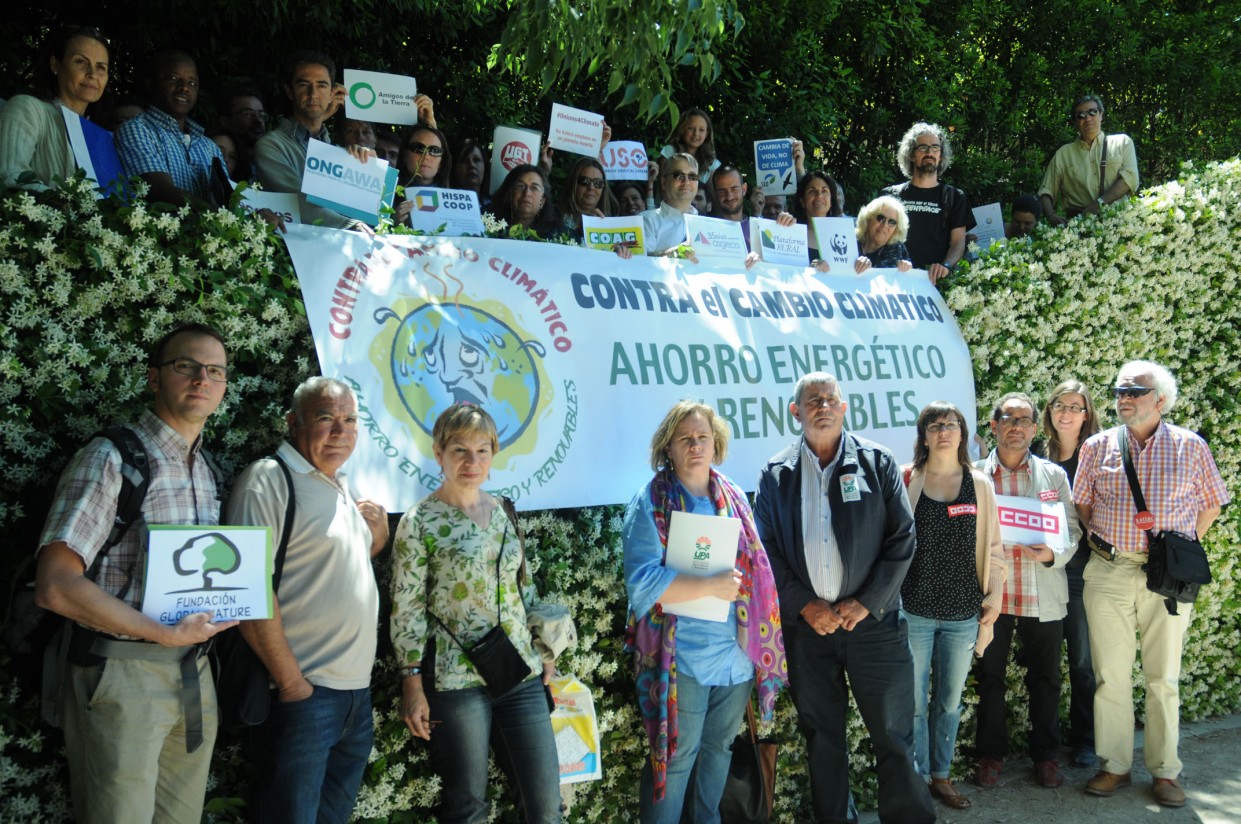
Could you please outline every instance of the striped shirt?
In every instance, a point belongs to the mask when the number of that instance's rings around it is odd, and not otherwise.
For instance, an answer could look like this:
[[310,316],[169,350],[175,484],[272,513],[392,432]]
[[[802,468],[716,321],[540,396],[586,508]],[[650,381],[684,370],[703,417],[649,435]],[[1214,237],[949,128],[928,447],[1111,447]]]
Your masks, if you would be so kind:
[[1228,493],[1207,444],[1193,432],[1162,422],[1142,448],[1126,427],[1120,426],[1092,436],[1081,447],[1073,494],[1075,505],[1092,507],[1089,529],[1122,552],[1147,552],[1147,534],[1133,523],[1137,511],[1121,458],[1118,437],[1121,433],[1129,438],[1130,454],[1134,462],[1137,478],[1148,508],[1155,517],[1153,532],[1173,531],[1194,537],[1198,514],[1205,510],[1222,506],[1229,501]]
[[[131,566],[133,581],[124,600],[131,606],[141,609],[145,553],[148,536],[147,525],[219,524],[220,506],[214,476],[198,452],[201,439],[192,445],[148,409],[132,427],[146,449],[151,468],[151,480],[139,516],[102,562],[96,583],[109,594],[118,595],[129,579]],[[88,570],[105,540],[116,516],[117,500],[121,487],[121,460],[117,448],[106,438],[95,438],[74,456],[61,475],[39,545],[62,542],[81,557]]]
[[146,112],[122,124],[117,130],[114,141],[126,175],[133,176],[151,173],[169,173],[177,188],[201,198],[207,198],[210,193],[211,170],[212,160],[218,157],[224,163],[223,155],[217,143],[205,136],[203,127],[192,120],[186,118],[186,131],[182,131],[174,117],[154,107],[150,107]]
[[[1004,585],[1001,607],[1001,612],[1008,615],[1039,618],[1038,595],[1036,581],[1036,562],[1015,548],[1016,544],[1004,543],[1003,548],[1007,570],[1007,578]],[[1021,497],[1036,497],[1038,490],[1034,490],[1029,465],[1029,452],[1015,469],[1009,470],[995,456],[995,466],[991,474],[996,494]]]
[[832,461],[824,469],[819,469],[819,459],[802,438],[800,459],[801,471],[802,523],[804,550],[808,571],[815,594],[832,604],[839,600],[843,579],[842,557],[832,527],[832,516],[828,492],[833,472],[843,451],[843,441]]

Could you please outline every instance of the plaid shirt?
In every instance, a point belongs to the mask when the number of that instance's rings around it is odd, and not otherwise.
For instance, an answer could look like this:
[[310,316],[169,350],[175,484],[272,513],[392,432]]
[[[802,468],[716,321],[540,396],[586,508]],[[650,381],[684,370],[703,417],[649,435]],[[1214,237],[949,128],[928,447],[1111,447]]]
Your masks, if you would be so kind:
[[1092,436],[1082,445],[1073,492],[1075,505],[1092,507],[1091,520],[1086,527],[1122,552],[1147,552],[1147,534],[1132,523],[1137,511],[1121,458],[1118,435],[1127,436],[1139,484],[1148,507],[1156,520],[1152,531],[1173,531],[1195,536],[1197,517],[1201,511],[1222,506],[1229,501],[1228,492],[1206,443],[1193,432],[1162,422],[1143,448],[1124,425]]
[[168,173],[178,188],[201,198],[209,197],[210,190],[210,171],[213,158],[218,158],[224,163],[222,152],[215,142],[205,136],[203,127],[192,120],[186,118],[186,131],[182,131],[172,116],[154,107],[149,107],[146,112],[122,124],[117,130],[114,141],[126,174],[130,176],[161,172]]
[[[148,535],[147,524],[219,524],[220,506],[213,474],[199,455],[201,439],[192,445],[148,409],[132,428],[146,449],[152,468],[150,485],[139,516],[102,562],[96,583],[108,593],[117,596],[129,578],[129,566],[134,565],[133,582],[124,601],[140,610],[143,590],[144,556]],[[40,541],[40,547],[59,541],[81,556],[88,570],[109,533],[116,515],[117,499],[121,486],[119,451],[106,438],[96,438],[78,452],[62,473]]]
[[[1039,617],[1038,596],[1036,582],[1036,562],[1015,549],[1016,544],[1004,543],[1003,547],[1007,572],[1001,606],[1001,613],[1021,617]],[[1014,470],[1007,469],[996,456],[995,466],[991,473],[995,494],[1022,497],[1036,497],[1039,490],[1034,490],[1029,465],[1029,452]]]

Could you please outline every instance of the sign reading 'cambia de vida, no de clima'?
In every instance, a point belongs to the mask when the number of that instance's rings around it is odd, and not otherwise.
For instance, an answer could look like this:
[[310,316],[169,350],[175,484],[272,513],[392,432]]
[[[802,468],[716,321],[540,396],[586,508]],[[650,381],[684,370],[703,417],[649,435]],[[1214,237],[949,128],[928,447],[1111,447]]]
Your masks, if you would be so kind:
[[360,491],[393,511],[405,511],[441,483],[430,436],[436,417],[458,400],[479,404],[495,418],[500,446],[486,489],[512,497],[523,510],[625,503],[650,476],[648,444],[669,406],[688,397],[714,407],[732,434],[724,472],[751,490],[765,461],[802,433],[788,407],[795,381],[804,373],[821,369],[840,378],[847,428],[891,447],[902,461],[911,457],[918,411],[931,400],[951,400],[970,415],[975,403],[970,354],[949,311],[924,273],[887,271],[819,275],[809,268],[759,263],[749,269],[642,256],[625,261],[613,253],[542,243],[472,238],[367,237],[355,232],[296,225],[285,236],[299,278],[323,374],[350,382],[359,398],[359,442],[347,468]]

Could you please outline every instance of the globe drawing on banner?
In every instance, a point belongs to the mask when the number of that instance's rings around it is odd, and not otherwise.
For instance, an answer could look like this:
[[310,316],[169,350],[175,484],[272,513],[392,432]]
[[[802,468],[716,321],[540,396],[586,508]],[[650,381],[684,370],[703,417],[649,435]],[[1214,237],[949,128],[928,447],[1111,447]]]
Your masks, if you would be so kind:
[[429,436],[437,418],[454,403],[465,402],[480,406],[494,418],[501,450],[521,438],[533,421],[540,406],[542,388],[537,360],[546,355],[544,345],[523,335],[491,313],[459,302],[450,304],[426,303],[402,317],[388,307],[375,312],[375,322],[400,321],[391,348],[391,375],[401,401],[413,422]]

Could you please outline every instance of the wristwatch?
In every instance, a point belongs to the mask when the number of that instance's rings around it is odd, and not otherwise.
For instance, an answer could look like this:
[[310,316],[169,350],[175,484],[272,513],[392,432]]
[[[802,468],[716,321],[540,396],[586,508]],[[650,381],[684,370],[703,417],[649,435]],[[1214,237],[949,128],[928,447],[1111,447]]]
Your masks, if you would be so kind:
[[402,679],[403,678],[421,675],[421,666],[409,666],[401,669],[400,671]]
[[1096,201],[1099,207],[1103,207],[1103,206],[1107,205],[1105,200],[1103,196],[1099,196]]

